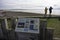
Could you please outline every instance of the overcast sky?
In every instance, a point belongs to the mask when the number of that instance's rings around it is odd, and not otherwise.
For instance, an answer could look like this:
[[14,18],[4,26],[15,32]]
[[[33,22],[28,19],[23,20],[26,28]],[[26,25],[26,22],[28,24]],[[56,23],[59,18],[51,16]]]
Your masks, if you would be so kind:
[[9,9],[24,9],[29,8],[27,9],[32,8],[40,9],[39,8],[39,7],[43,7],[47,6],[47,7],[51,6],[56,7],[60,7],[60,0],[0,0],[0,8],[6,9],[4,8]]

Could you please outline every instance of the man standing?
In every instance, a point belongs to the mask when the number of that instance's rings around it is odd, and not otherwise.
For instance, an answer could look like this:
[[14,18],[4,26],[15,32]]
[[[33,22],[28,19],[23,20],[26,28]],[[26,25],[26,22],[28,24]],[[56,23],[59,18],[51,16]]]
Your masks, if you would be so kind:
[[52,10],[54,8],[50,7],[49,10],[49,16],[51,16]]
[[45,8],[45,16],[44,14],[45,18],[47,16],[47,12],[48,8],[46,6]]

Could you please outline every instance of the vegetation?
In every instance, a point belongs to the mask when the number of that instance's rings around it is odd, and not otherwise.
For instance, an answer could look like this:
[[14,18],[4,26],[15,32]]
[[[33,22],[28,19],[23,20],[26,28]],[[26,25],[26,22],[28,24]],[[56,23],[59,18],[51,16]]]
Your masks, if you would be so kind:
[[54,29],[54,37],[60,37],[60,21],[56,18],[51,18],[53,19],[48,19],[47,23],[47,27],[55,28]]

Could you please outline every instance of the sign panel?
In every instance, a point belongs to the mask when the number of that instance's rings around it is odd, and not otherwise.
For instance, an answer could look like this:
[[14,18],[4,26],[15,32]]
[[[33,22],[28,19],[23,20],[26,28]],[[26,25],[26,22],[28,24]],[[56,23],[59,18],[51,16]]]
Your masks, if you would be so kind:
[[18,32],[22,32],[35,33],[39,33],[39,29],[40,19],[38,18],[19,18],[17,23],[16,26],[15,31]]

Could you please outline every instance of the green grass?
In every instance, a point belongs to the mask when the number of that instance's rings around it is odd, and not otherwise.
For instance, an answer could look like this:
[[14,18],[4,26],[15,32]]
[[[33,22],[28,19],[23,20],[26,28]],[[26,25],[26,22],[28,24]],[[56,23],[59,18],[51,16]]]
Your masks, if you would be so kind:
[[60,39],[60,21],[56,18],[52,18],[54,19],[49,19],[47,22],[47,27],[55,28],[54,29],[54,37],[59,37]]

